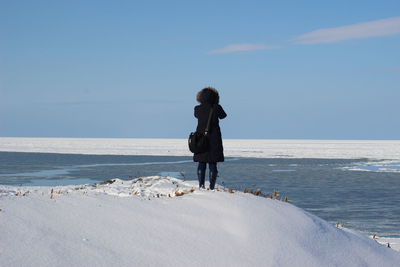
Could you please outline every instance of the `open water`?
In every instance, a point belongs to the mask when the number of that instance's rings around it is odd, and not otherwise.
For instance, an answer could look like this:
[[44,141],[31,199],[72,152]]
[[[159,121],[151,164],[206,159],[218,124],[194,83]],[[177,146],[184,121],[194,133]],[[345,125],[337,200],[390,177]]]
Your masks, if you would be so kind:
[[[293,204],[306,210],[332,223],[340,222],[349,228],[355,229],[368,234],[375,234],[388,237],[400,237],[400,163],[387,161],[373,161],[365,159],[319,159],[273,158],[269,159],[249,158],[227,158],[225,162],[219,164],[219,176],[217,183],[237,190],[252,189],[259,189],[264,193],[270,193],[275,190],[279,191],[282,197],[287,197]],[[165,172],[178,173],[188,180],[196,180],[196,164],[192,162],[191,157],[165,156],[128,156],[106,155],[86,155],[39,153],[0,152],[0,184],[7,185],[50,185],[48,186],[75,184],[96,183],[112,178],[129,179],[144,176],[158,175]]]

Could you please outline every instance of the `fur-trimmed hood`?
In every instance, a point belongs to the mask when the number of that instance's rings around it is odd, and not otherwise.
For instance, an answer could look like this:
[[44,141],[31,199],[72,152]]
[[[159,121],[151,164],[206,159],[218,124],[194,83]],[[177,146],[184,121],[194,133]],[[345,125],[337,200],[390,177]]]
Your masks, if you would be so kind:
[[199,103],[204,104],[208,103],[209,104],[219,104],[219,94],[217,90],[215,88],[211,87],[207,87],[198,92],[196,99]]

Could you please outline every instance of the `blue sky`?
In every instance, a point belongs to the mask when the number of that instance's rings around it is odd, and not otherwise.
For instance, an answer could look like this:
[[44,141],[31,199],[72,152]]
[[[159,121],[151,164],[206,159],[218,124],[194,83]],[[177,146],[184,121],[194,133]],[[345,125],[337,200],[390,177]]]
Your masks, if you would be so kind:
[[399,139],[400,129],[398,118],[400,111],[400,1],[1,1],[0,6],[0,137],[108,137],[185,138],[197,125],[192,113],[197,91],[206,86],[214,86],[220,91],[221,103],[229,115],[221,124],[224,138],[315,139]]

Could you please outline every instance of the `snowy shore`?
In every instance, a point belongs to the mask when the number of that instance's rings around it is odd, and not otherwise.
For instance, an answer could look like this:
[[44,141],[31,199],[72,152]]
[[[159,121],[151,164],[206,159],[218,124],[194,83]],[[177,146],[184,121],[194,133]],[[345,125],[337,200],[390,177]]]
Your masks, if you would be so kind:
[[[356,158],[383,159],[389,159],[400,160],[400,140],[266,140],[224,139],[224,152],[227,157],[283,158],[341,158],[345,159]],[[31,152],[76,154],[121,155],[147,155],[170,156],[191,156],[186,139],[147,139],[87,138],[10,138],[0,137],[0,151],[7,152]]]
[[22,187],[0,186],[0,261],[2,266],[400,266],[400,253],[359,234],[338,228],[288,203],[238,192],[228,192],[223,187],[216,191],[197,191],[196,181],[185,181],[170,177],[156,176],[125,181],[115,179],[101,185],[88,185],[53,187]]

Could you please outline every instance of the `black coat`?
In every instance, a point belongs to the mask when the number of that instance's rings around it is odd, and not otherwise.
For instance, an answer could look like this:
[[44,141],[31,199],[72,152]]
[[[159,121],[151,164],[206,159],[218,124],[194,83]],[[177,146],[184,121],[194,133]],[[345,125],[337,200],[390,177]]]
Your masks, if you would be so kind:
[[[224,160],[223,148],[222,139],[221,133],[219,125],[219,119],[224,119],[227,115],[223,109],[220,105],[216,105],[213,114],[211,121],[208,135],[209,139],[209,149],[207,152],[194,154],[193,159],[196,162],[223,162]],[[211,107],[211,104],[206,103],[194,107],[194,115],[198,120],[197,132],[204,132],[206,127]]]

